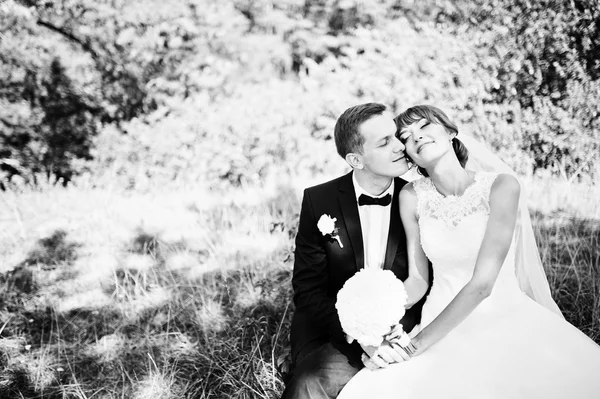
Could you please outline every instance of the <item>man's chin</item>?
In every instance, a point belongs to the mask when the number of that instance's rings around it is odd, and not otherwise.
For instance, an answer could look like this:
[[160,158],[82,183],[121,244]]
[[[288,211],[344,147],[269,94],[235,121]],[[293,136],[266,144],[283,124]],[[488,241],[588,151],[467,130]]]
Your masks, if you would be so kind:
[[393,165],[395,166],[393,174],[395,176],[399,176],[404,174],[408,172],[409,171],[409,167],[407,163],[404,159],[398,161]]
[[396,168],[392,170],[386,171],[385,173],[381,173],[382,178],[383,177],[387,177],[392,178],[398,177],[408,172],[409,170],[409,168],[407,167],[405,168]]

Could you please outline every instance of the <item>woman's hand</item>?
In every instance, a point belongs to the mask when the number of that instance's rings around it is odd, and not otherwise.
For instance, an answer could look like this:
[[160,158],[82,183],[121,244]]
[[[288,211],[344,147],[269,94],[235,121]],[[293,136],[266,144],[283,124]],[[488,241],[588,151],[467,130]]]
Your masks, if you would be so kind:
[[[403,330],[403,326],[399,324],[394,326],[391,332],[387,336],[386,334],[386,339],[394,345],[398,346],[411,357],[412,357],[419,353],[424,349],[423,345],[419,345],[417,338],[412,338]],[[417,351],[417,344],[421,347],[421,351]]]
[[398,363],[409,360],[410,358],[409,354],[400,346],[389,341],[385,340],[379,347],[367,346],[362,346],[364,352],[361,359],[366,368],[373,370],[387,367],[391,364]]
[[417,356],[424,352],[429,346],[424,342],[420,339],[419,334],[416,335],[416,336],[411,339],[411,343],[414,347],[415,348],[413,353],[412,353],[411,357]]

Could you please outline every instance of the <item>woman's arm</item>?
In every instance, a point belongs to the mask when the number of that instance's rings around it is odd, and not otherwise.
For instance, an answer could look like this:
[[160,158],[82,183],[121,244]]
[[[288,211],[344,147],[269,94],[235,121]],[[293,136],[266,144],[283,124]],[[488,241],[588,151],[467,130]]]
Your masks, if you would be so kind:
[[407,250],[409,269],[409,276],[404,282],[408,295],[407,309],[412,307],[416,303],[425,295],[429,286],[429,275],[428,260],[421,246],[419,227],[416,214],[417,208],[417,197],[412,183],[404,186],[401,191],[399,196],[400,204],[400,213],[403,225],[405,230],[407,242]]
[[[407,239],[407,250],[409,269],[409,273],[407,279],[403,282],[408,295],[406,308],[410,308],[424,296],[428,288],[428,279],[429,274],[428,261],[421,247],[420,242],[419,228],[416,216],[417,197],[411,182],[402,188],[399,195],[400,207],[400,214],[406,235]],[[363,347],[363,349],[368,356],[362,359],[366,367],[373,370],[379,368],[387,367],[388,364],[404,361],[409,359],[409,355],[397,346],[392,346],[387,342],[378,347]],[[384,359],[383,363],[379,358]]]
[[520,189],[517,179],[510,175],[500,174],[492,185],[490,196],[490,213],[483,241],[480,248],[472,278],[440,314],[414,338],[413,342],[417,349],[416,354],[420,353],[439,340],[463,321],[484,299],[490,295],[511,243],[515,227]]

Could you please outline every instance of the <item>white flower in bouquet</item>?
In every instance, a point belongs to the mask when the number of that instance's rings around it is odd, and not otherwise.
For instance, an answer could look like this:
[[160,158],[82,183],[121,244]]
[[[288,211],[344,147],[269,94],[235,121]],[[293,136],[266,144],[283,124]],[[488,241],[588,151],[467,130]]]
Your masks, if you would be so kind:
[[379,346],[385,337],[399,322],[404,315],[407,301],[407,293],[403,283],[389,270],[364,268],[347,280],[342,289],[338,292],[336,306],[343,331],[362,345]]

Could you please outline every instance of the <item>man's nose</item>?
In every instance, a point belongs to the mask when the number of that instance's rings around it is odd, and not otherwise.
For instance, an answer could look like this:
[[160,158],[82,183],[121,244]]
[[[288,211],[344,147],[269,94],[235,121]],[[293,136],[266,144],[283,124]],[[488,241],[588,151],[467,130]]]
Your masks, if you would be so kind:
[[406,147],[398,137],[395,137],[395,143],[394,152],[399,152],[404,151]]

